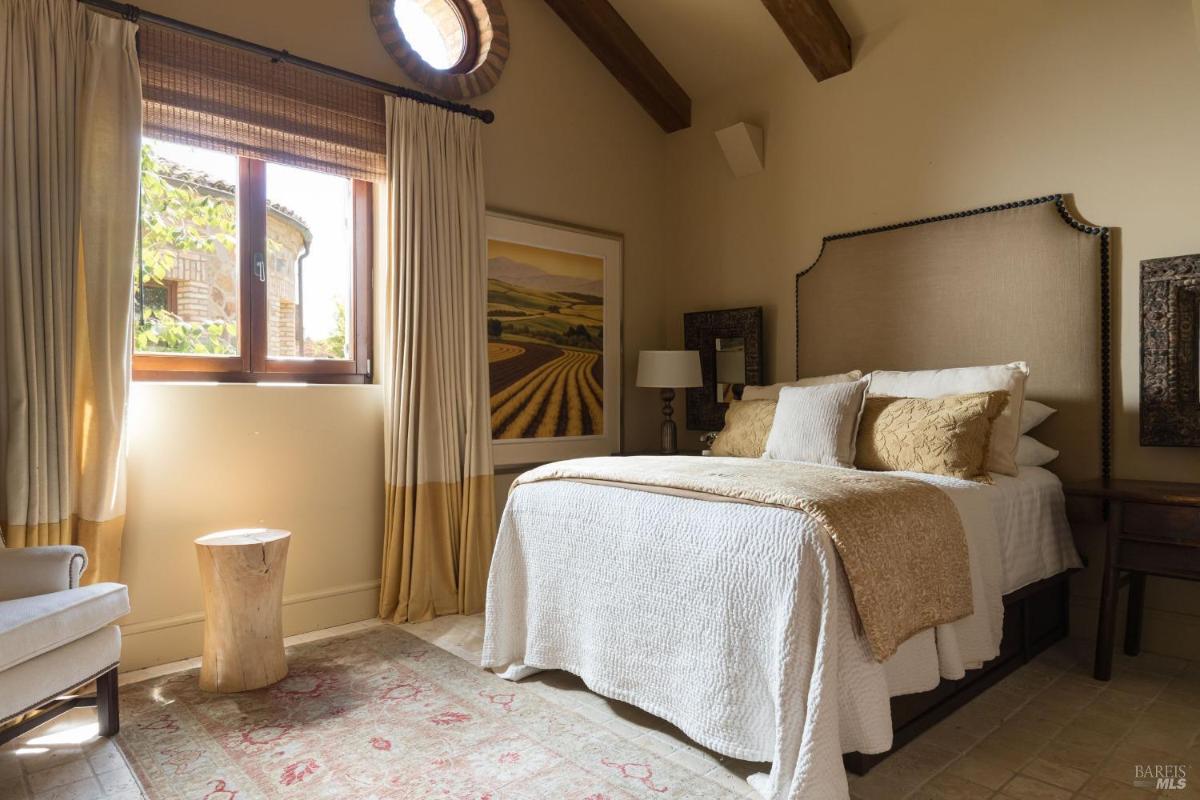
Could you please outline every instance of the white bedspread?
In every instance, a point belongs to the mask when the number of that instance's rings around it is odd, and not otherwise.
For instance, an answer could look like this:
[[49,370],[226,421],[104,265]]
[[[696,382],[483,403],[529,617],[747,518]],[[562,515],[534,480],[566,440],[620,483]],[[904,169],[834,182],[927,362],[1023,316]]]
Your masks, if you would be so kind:
[[953,678],[998,654],[1002,623],[1002,573],[995,519],[983,486],[970,482],[905,473],[942,487],[958,507],[968,537],[975,613],[967,619],[913,636],[885,665],[874,662],[857,626],[852,598],[828,531],[805,514],[793,510],[665,495],[617,487],[561,481],[523,485],[513,491],[503,514],[490,574],[482,664],[516,680],[541,669],[563,669],[580,676],[594,692],[630,703],[673,723],[698,743],[731,757],[772,763],[770,775],[751,782],[768,798],[848,798],[842,752],[882,752],[892,745],[889,695],[931,689],[942,676]]
[[996,517],[1004,572],[1003,591],[1007,594],[1036,581],[1082,565],[1074,544],[1067,518],[1061,480],[1053,472],[1041,467],[1021,466],[1017,476],[993,475],[994,485],[988,495]]

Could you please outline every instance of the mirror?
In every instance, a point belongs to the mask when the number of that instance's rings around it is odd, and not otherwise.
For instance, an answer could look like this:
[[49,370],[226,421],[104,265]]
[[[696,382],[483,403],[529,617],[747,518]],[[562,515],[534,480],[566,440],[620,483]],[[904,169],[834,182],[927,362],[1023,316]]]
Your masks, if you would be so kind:
[[745,365],[745,337],[719,337],[715,339],[715,402],[727,404],[735,398],[735,394],[740,395],[741,387],[746,384]]
[[761,306],[733,309],[693,312],[684,315],[685,349],[699,351],[704,386],[688,389],[686,393],[687,429],[697,431],[719,431],[724,425],[724,416],[730,402],[739,398],[744,385],[763,383],[763,316]]

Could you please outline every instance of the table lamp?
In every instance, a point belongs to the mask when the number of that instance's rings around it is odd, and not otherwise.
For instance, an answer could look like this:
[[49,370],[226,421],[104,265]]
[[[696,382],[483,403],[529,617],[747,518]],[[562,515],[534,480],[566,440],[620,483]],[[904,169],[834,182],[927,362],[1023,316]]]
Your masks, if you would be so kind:
[[676,388],[699,387],[703,385],[699,351],[640,351],[636,384],[640,387],[660,388],[663,405],[662,411],[664,418],[661,428],[661,452],[668,455],[677,453],[677,434],[672,405]]

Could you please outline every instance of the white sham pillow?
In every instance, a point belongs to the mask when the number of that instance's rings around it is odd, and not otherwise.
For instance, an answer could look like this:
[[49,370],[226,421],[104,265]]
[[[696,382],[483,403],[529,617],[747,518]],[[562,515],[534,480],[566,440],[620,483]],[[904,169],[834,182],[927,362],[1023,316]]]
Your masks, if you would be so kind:
[[866,396],[867,380],[851,381],[804,387],[782,387],[763,457],[768,459],[812,463],[830,466],[853,467],[857,429]]
[[1008,364],[998,365],[903,372],[897,371],[874,371],[868,377],[870,381],[869,393],[874,396],[930,398],[1001,390],[1009,392],[1009,401],[1002,413],[993,424],[987,462],[987,471],[1008,475],[1017,474],[1016,449],[1020,433],[1019,424],[1029,366],[1024,362],[1013,362]]
[[1019,439],[1016,454],[1016,463],[1020,466],[1042,466],[1056,459],[1061,452],[1027,435],[1022,435]]
[[1037,401],[1025,399],[1022,405],[1019,421],[1019,429],[1021,434],[1027,434],[1034,428],[1045,422],[1048,418],[1057,412],[1057,410]]
[[784,382],[763,386],[756,386],[748,385],[744,387],[741,399],[746,401],[755,400],[778,400],[781,389],[785,387],[803,387],[859,381],[863,376],[861,370],[854,370],[845,373],[805,378],[790,382]]

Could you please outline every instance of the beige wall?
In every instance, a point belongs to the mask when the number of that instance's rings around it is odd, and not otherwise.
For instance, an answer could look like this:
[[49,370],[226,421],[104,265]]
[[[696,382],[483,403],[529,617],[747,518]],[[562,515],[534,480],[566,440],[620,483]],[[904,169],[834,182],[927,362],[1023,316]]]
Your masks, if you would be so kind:
[[[1200,449],[1140,448],[1137,430],[1139,365],[1138,264],[1141,259],[1200,251],[1200,138],[1200,58],[1190,0],[984,0],[918,2],[909,16],[856,40],[853,71],[817,85],[797,59],[788,69],[697,104],[692,129],[670,136],[669,240],[671,274],[666,331],[679,344],[683,311],[762,304],[766,310],[771,378],[787,379],[794,370],[792,275],[815,259],[822,235],[1056,192],[1074,193],[1081,214],[1094,223],[1119,227],[1116,272],[1116,472],[1117,476],[1200,481]],[[1200,585],[1154,578],[1150,581],[1148,635],[1152,647],[1200,654]],[[723,161],[712,132],[742,119],[766,129],[766,171],[735,180]],[[1078,633],[1091,631],[1095,574],[1077,585]]]
[[[204,531],[236,525],[270,525],[295,530],[287,571],[285,625],[289,634],[373,616],[381,545],[382,473],[381,393],[377,387],[292,387],[153,385],[135,386],[131,418],[130,491],[124,577],[130,586],[134,610],[126,622],[125,669],[199,654],[201,601],[191,539]],[[656,407],[652,395],[632,389],[637,350],[661,346],[662,198],[667,138],[541,0],[504,0],[511,24],[512,54],[499,87],[474,102],[497,111],[497,122],[485,129],[486,187],[489,206],[624,233],[626,441],[644,446],[653,442]],[[403,75],[379,44],[363,3],[331,3],[326,0],[208,0],[143,0],[141,7],[388,81],[403,82]]]
[[265,526],[293,531],[285,579],[285,626],[289,634],[370,617],[376,609],[379,555],[382,545],[382,392],[379,386],[279,386],[136,383],[131,397],[128,513],[122,579],[129,584],[133,611],[123,624],[125,669],[196,655],[202,632],[201,593],[192,540],[203,533],[235,527]]

